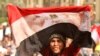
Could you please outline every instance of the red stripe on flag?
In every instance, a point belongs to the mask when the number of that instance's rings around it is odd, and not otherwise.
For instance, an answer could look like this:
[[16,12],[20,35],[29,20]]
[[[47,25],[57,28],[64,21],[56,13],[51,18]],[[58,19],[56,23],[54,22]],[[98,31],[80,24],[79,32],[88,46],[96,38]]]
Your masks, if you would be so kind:
[[22,8],[20,9],[21,13],[25,13],[23,14],[24,16],[30,14],[34,14],[46,12],[51,12],[49,13],[54,12],[52,13],[57,12],[75,12],[86,11],[90,11],[91,9],[91,7],[89,6],[70,6],[66,7],[54,7],[42,8]]
[[[89,6],[75,6],[61,7],[55,7],[41,8],[18,8],[17,6],[9,5],[7,7],[8,11],[8,15],[10,24],[17,20],[17,19],[23,15],[24,16],[32,14],[36,14],[45,12],[49,13],[48,12],[52,13],[51,12],[55,13],[53,12],[75,12],[86,11],[90,11],[91,9],[91,7]],[[16,12],[16,13],[15,14],[15,12]],[[11,15],[12,15],[12,16],[11,17]],[[14,19],[11,19],[12,18]]]
[[21,17],[22,17],[22,16],[19,11],[18,9],[19,8],[12,5],[8,5],[7,7],[8,13],[8,19],[10,26],[11,24],[12,23],[17,20]]

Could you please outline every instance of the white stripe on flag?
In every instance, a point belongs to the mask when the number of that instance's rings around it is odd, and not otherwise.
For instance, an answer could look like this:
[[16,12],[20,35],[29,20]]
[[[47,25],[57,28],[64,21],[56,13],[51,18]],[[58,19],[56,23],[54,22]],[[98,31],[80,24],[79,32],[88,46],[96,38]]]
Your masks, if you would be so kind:
[[12,23],[11,27],[12,25],[12,30],[15,37],[16,44],[18,47],[21,41],[22,41],[33,34],[34,32],[31,30],[26,22],[22,16],[21,18],[16,21],[13,23]]

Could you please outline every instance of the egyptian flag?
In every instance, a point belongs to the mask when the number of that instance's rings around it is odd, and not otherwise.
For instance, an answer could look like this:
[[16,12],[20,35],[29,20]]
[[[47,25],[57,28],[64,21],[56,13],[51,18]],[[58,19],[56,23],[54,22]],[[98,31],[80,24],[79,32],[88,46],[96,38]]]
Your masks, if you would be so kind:
[[[18,50],[21,50],[22,48],[23,52],[26,51],[25,53],[23,53],[24,54],[26,53],[27,54],[31,53],[31,56],[33,52],[30,51],[35,51],[36,48],[36,52],[37,50],[39,51],[40,50],[40,47],[45,46],[45,45],[48,45],[46,44],[48,37],[54,32],[54,33],[57,33],[58,32],[58,33],[64,34],[65,37],[67,34],[70,35],[69,33],[67,33],[65,34],[65,30],[67,32],[67,31],[69,32],[68,29],[70,29],[70,30],[72,31],[71,33],[74,31],[78,32],[76,30],[74,30],[73,29],[71,30],[71,27],[68,26],[66,27],[65,26],[62,26],[62,24],[65,24],[66,25],[65,23],[70,23],[73,24],[79,28],[82,23],[81,23],[83,19],[82,19],[82,15],[80,15],[80,12],[84,12],[84,11],[90,11],[90,7],[89,6],[70,6],[70,7],[49,7],[49,8],[19,8],[19,7],[10,4],[7,6],[7,10],[8,10],[8,20],[12,30],[12,32],[15,39],[16,45],[17,45],[17,47],[19,47]],[[60,24],[61,26],[57,25],[57,28],[55,27],[56,24]],[[44,37],[44,33],[46,36],[48,36],[48,37]],[[39,39],[39,41],[36,41],[37,39]],[[54,29],[58,29],[58,30],[54,30]],[[54,27],[54,28],[51,28],[51,27]],[[73,34],[70,34],[74,36]],[[33,42],[36,41],[36,43]],[[34,47],[31,46],[34,45]],[[23,47],[20,47],[20,46],[23,46]],[[51,29],[49,30],[50,27]],[[67,28],[67,27],[69,27],[69,28]],[[61,29],[63,29],[62,31]],[[41,35],[43,35],[42,37]],[[33,38],[35,38],[34,40]],[[27,46],[29,46],[29,48]],[[23,55],[23,56],[25,56],[25,55]],[[28,55],[28,56],[30,56],[30,55]],[[19,53],[22,54],[22,53]],[[51,31],[49,32],[49,31]],[[41,32],[43,32],[41,33]],[[35,46],[37,46],[35,47]],[[46,30],[45,29],[46,29]],[[48,30],[47,29],[48,29]],[[53,29],[53,30],[52,30]],[[63,31],[64,31],[64,32]],[[50,34],[50,35],[49,34]],[[32,38],[32,39],[31,38]],[[42,44],[41,44],[42,43]],[[27,45],[28,44],[28,45]],[[35,45],[36,44],[36,45]],[[22,55],[21,55],[22,56]],[[27,55],[26,55],[27,56]]]
[[98,24],[99,25],[95,24],[91,27],[91,35],[95,43],[98,44],[100,41],[100,25]]

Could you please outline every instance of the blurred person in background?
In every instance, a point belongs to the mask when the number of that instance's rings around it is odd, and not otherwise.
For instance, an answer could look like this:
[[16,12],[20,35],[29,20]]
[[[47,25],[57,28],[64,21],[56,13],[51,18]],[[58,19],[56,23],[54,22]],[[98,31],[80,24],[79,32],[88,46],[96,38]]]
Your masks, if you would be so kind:
[[100,40],[96,45],[95,47],[94,54],[96,56],[100,56]]
[[5,54],[7,50],[4,48],[3,47],[1,43],[1,40],[0,42],[0,56],[4,56],[4,54]]
[[2,42],[3,49],[4,47],[7,51],[5,55],[6,56],[10,56],[12,54],[12,50],[16,48],[15,47],[14,40],[10,37],[12,36],[6,35],[5,34],[4,39],[3,37],[1,44]]

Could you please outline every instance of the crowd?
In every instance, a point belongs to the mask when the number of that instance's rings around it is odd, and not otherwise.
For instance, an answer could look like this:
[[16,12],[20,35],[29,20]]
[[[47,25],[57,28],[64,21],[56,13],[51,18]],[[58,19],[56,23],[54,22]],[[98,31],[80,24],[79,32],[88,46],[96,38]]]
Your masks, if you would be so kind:
[[15,56],[16,48],[15,42],[13,36],[12,38],[11,33],[9,25],[5,22],[1,24],[0,25],[0,56]]

